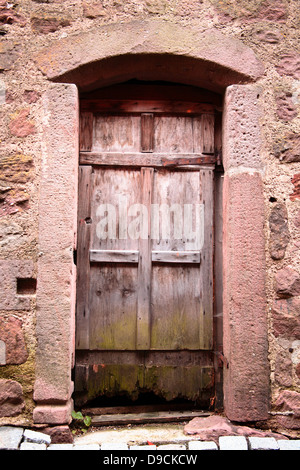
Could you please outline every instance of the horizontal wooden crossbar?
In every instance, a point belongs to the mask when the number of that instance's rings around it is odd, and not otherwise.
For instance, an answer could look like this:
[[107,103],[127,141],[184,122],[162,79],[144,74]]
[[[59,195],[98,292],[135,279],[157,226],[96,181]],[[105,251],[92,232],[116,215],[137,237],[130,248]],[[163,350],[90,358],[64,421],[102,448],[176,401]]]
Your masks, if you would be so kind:
[[158,262],[163,263],[161,262],[172,263],[200,263],[200,251],[152,251],[152,262]]
[[[90,262],[109,263],[138,263],[139,259],[139,251],[129,250],[90,250]],[[201,255],[199,251],[152,251],[152,262],[161,263],[188,263],[199,264],[201,259]]]
[[189,165],[201,166],[202,165],[214,165],[216,162],[216,158],[214,155],[204,154],[173,154],[145,153],[129,153],[80,152],[80,165],[87,165],[109,166],[152,167],[162,167],[166,168],[179,167]]
[[139,251],[121,250],[90,250],[90,262],[99,262],[120,263],[138,263],[139,255]]

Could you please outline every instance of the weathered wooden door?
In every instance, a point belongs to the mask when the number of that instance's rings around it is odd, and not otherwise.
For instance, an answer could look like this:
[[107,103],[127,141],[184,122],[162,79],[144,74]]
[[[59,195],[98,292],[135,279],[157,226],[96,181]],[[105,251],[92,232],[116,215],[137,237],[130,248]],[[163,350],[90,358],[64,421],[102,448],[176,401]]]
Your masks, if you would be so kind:
[[142,392],[151,392],[168,400],[179,398],[202,402],[213,396],[213,207],[214,145],[214,115],[212,107],[198,103],[151,101],[86,100],[82,102],[81,123],[77,265],[78,269],[75,384],[78,404],[82,404],[97,397],[125,395],[135,400]]

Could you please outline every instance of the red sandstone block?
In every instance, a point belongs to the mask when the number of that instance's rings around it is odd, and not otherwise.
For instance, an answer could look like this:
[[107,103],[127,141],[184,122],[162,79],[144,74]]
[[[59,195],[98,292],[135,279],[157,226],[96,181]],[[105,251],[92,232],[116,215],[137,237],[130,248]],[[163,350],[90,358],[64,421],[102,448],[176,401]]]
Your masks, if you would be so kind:
[[277,72],[281,75],[287,75],[299,80],[300,78],[300,55],[298,54],[290,53],[292,54],[287,54],[282,57],[277,67],[276,66]]
[[283,92],[278,94],[275,98],[276,103],[277,107],[277,114],[279,118],[285,121],[290,121],[294,119],[298,114],[297,108],[295,106],[292,97],[292,93],[288,92]]
[[12,3],[6,1],[2,1],[0,5],[0,25],[7,24],[18,24],[23,27],[26,23],[26,21],[24,17],[16,12],[15,9],[15,5]]
[[[52,376],[50,366],[49,369],[49,374],[45,380],[41,377],[36,378],[34,394],[34,400],[39,403],[47,405],[48,404],[67,402],[71,396],[73,392],[74,388],[74,383],[69,380],[71,375],[66,373],[66,365],[61,363],[55,365],[57,366],[56,373],[56,379]],[[70,366],[69,362],[67,365]]]
[[52,33],[63,27],[69,26],[71,23],[71,19],[68,15],[53,11],[45,11],[41,10],[34,13],[31,18],[31,26],[33,31],[42,34],[47,34]]
[[[74,74],[84,65],[93,64],[93,72],[77,75],[76,82],[80,87],[89,85],[96,79],[98,84],[100,77],[105,78],[105,84],[111,76],[112,70],[105,70],[105,59],[124,55],[128,55],[129,75],[140,72],[133,72],[134,63],[131,58],[136,54],[149,54],[159,55],[164,54],[164,68],[167,75],[161,70],[157,70],[156,60],[147,57],[145,65],[149,79],[164,79],[168,75],[169,81],[173,75],[174,80],[180,81],[180,74],[184,73],[184,79],[190,73],[194,83],[198,80],[194,74],[202,75],[204,81],[209,80],[210,84],[216,82],[223,87],[238,80],[244,80],[255,79],[262,75],[264,68],[251,49],[230,37],[221,35],[218,31],[213,29],[202,31],[198,28],[184,27],[171,23],[151,19],[147,21],[138,21],[124,24],[122,29],[118,23],[91,30],[57,41],[40,52],[35,59],[38,66],[48,78],[52,78],[71,73],[74,81]],[[182,55],[182,50],[187,58],[194,58],[199,61],[199,66],[188,72],[186,68],[168,66],[167,60],[169,56]],[[120,68],[117,73],[118,78],[127,76],[124,69],[127,63],[120,63]],[[214,73],[209,66],[210,62],[223,68],[223,72]],[[235,76],[230,79],[232,71]]]
[[33,419],[35,424],[52,424],[56,425],[63,424],[70,424],[72,419],[71,415],[73,407],[73,403],[71,399],[67,404],[63,405],[48,405],[38,406],[34,409],[33,414]]
[[291,387],[293,384],[293,365],[290,352],[285,350],[280,350],[276,357],[275,368],[274,375],[276,383],[281,387]]
[[19,415],[23,410],[25,406],[25,403],[23,395],[23,390],[21,385],[17,382],[12,380],[0,379],[0,418],[5,417],[11,417]]
[[83,15],[88,18],[93,19],[98,17],[105,16],[107,13],[103,6],[103,4],[98,2],[94,2],[90,3],[85,1],[82,6],[83,6]]
[[300,429],[300,393],[295,391],[285,390],[280,393],[280,394],[275,404],[278,409],[283,412],[290,412],[290,415],[278,415],[276,418],[279,424],[285,428],[290,429]]
[[289,339],[293,339],[300,340],[300,324],[299,320],[300,302],[300,297],[293,297],[286,299],[275,300],[272,307],[272,314],[274,335],[277,337],[279,336],[284,337]]
[[295,133],[296,134],[290,134],[286,136],[278,143],[274,145],[274,153],[277,158],[281,161],[286,163],[295,162],[300,162],[300,135]]
[[288,296],[295,296],[300,295],[300,276],[298,272],[291,268],[292,267],[287,266],[277,272],[276,277],[276,291],[279,295]]
[[9,127],[11,134],[17,137],[25,137],[32,134],[36,133],[36,129],[34,123],[28,120],[29,110],[27,109],[23,109],[21,110],[20,110],[17,116],[10,122]]
[[269,251],[272,258],[276,260],[282,259],[284,258],[286,249],[290,240],[290,235],[288,223],[288,214],[286,206],[284,203],[277,203],[272,209],[270,214],[269,221],[270,234],[269,239]]
[[7,318],[0,318],[0,339],[5,345],[5,360],[3,361],[3,365],[12,364],[16,364],[14,365],[25,363],[28,357],[24,335],[22,327],[22,321],[14,317]]
[[224,305],[224,353],[229,363],[229,367],[224,369],[224,394],[226,398],[225,412],[228,418],[234,421],[251,421],[268,419],[269,377],[267,319],[265,284],[265,248],[264,225],[265,216],[262,179],[260,173],[238,173],[230,176],[225,175],[224,182],[224,198],[225,202],[224,213],[224,269],[223,273],[224,291],[223,299]]
[[262,166],[260,151],[261,151],[262,143],[260,127],[261,109],[259,102],[260,88],[256,86],[240,86],[234,85],[227,88],[225,99],[223,126],[223,162],[225,170],[241,167],[260,169]]
[[68,425],[63,425],[61,426],[57,426],[44,428],[43,431],[46,434],[50,435],[51,439],[51,443],[54,444],[73,443],[74,439],[72,433]]
[[300,199],[300,173],[296,174],[295,174],[293,178],[291,180],[294,186],[294,190],[292,194],[291,193],[290,198],[292,201],[296,199]]
[[27,103],[31,104],[37,102],[41,96],[40,93],[39,93],[34,90],[25,90],[24,94],[23,92],[23,97]]

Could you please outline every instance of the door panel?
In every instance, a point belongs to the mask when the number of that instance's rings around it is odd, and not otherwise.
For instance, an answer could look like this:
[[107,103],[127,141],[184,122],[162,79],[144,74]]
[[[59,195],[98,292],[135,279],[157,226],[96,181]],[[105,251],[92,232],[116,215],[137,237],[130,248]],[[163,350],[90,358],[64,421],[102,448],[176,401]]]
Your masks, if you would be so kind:
[[122,151],[125,152],[139,152],[140,148],[140,120],[141,120],[140,116],[120,116],[100,115],[96,114],[94,122],[93,147],[95,150],[98,149],[104,152]]
[[164,264],[163,266],[154,266],[152,272],[151,308],[151,349],[164,350],[199,349],[200,345],[200,336],[202,332],[200,330],[200,285],[199,266],[194,266],[190,267]]
[[107,264],[92,265],[91,269],[90,306],[89,349],[94,350],[134,350],[136,347],[136,329],[137,307],[137,269],[129,266]]
[[131,236],[128,236],[128,230],[133,229],[132,225],[128,226],[128,218],[127,209],[141,203],[141,177],[140,170],[113,168],[106,169],[97,167],[93,171],[92,179],[91,202],[91,218],[93,222],[91,232],[91,250],[138,250],[138,240]]
[[[201,191],[200,170],[195,171],[164,171],[160,170],[155,172],[152,213],[153,223],[151,227],[152,249],[166,251],[183,251],[200,250],[203,243],[203,223],[199,220],[203,215],[203,210],[201,198]],[[195,229],[198,224],[198,230]]]
[[[205,209],[202,197],[201,175],[206,170],[188,171],[158,171],[154,173],[151,169],[133,170],[96,168],[91,176],[90,246],[89,257],[90,266],[89,297],[89,349],[200,349],[209,333],[200,326],[203,314],[201,310],[201,272],[204,268],[201,254],[204,244],[204,222]],[[150,198],[145,175],[149,178],[148,185],[152,187]],[[211,311],[207,309],[206,315],[212,322]],[[206,216],[207,221],[211,217],[211,213]]]

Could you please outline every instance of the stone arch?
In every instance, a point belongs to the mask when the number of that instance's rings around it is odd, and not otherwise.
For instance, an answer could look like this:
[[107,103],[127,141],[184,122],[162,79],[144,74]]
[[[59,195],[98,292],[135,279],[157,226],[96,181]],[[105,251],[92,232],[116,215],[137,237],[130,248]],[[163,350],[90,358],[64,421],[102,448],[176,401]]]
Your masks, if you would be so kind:
[[[264,223],[263,172],[261,153],[259,90],[256,82],[263,73],[263,66],[251,49],[235,39],[225,37],[218,31],[209,29],[202,31],[195,27],[185,27],[161,21],[152,20],[118,25],[106,25],[95,30],[76,34],[54,42],[35,57],[37,66],[51,83],[43,98],[44,114],[44,135],[40,189],[40,217],[39,250],[37,296],[37,329],[38,341],[34,398],[38,402],[33,414],[35,423],[61,424],[70,422],[71,417],[73,384],[71,374],[74,346],[75,286],[76,269],[72,253],[75,246],[77,214],[78,120],[78,90],[84,92],[135,78],[143,80],[167,80],[196,86],[224,94],[223,143],[224,186],[223,221],[224,240],[223,245],[223,279],[224,350],[222,356],[224,363],[224,406],[227,417],[234,421],[254,421],[268,419],[269,381],[267,336],[267,317],[265,295],[265,246]],[[59,216],[64,222],[64,231],[56,224]],[[57,191],[57,181],[64,182],[61,191]]]
[[41,51],[35,59],[38,66],[49,80],[67,83],[75,83],[80,90],[89,90],[134,78],[173,81],[197,86],[219,92],[224,91],[226,87],[234,83],[242,83],[254,81],[263,74],[263,66],[251,49],[238,40],[226,37],[217,30],[209,29],[202,31],[195,27],[186,27],[158,20],[136,21],[121,25],[115,24],[103,26],[96,29],[73,35],[55,42]]

